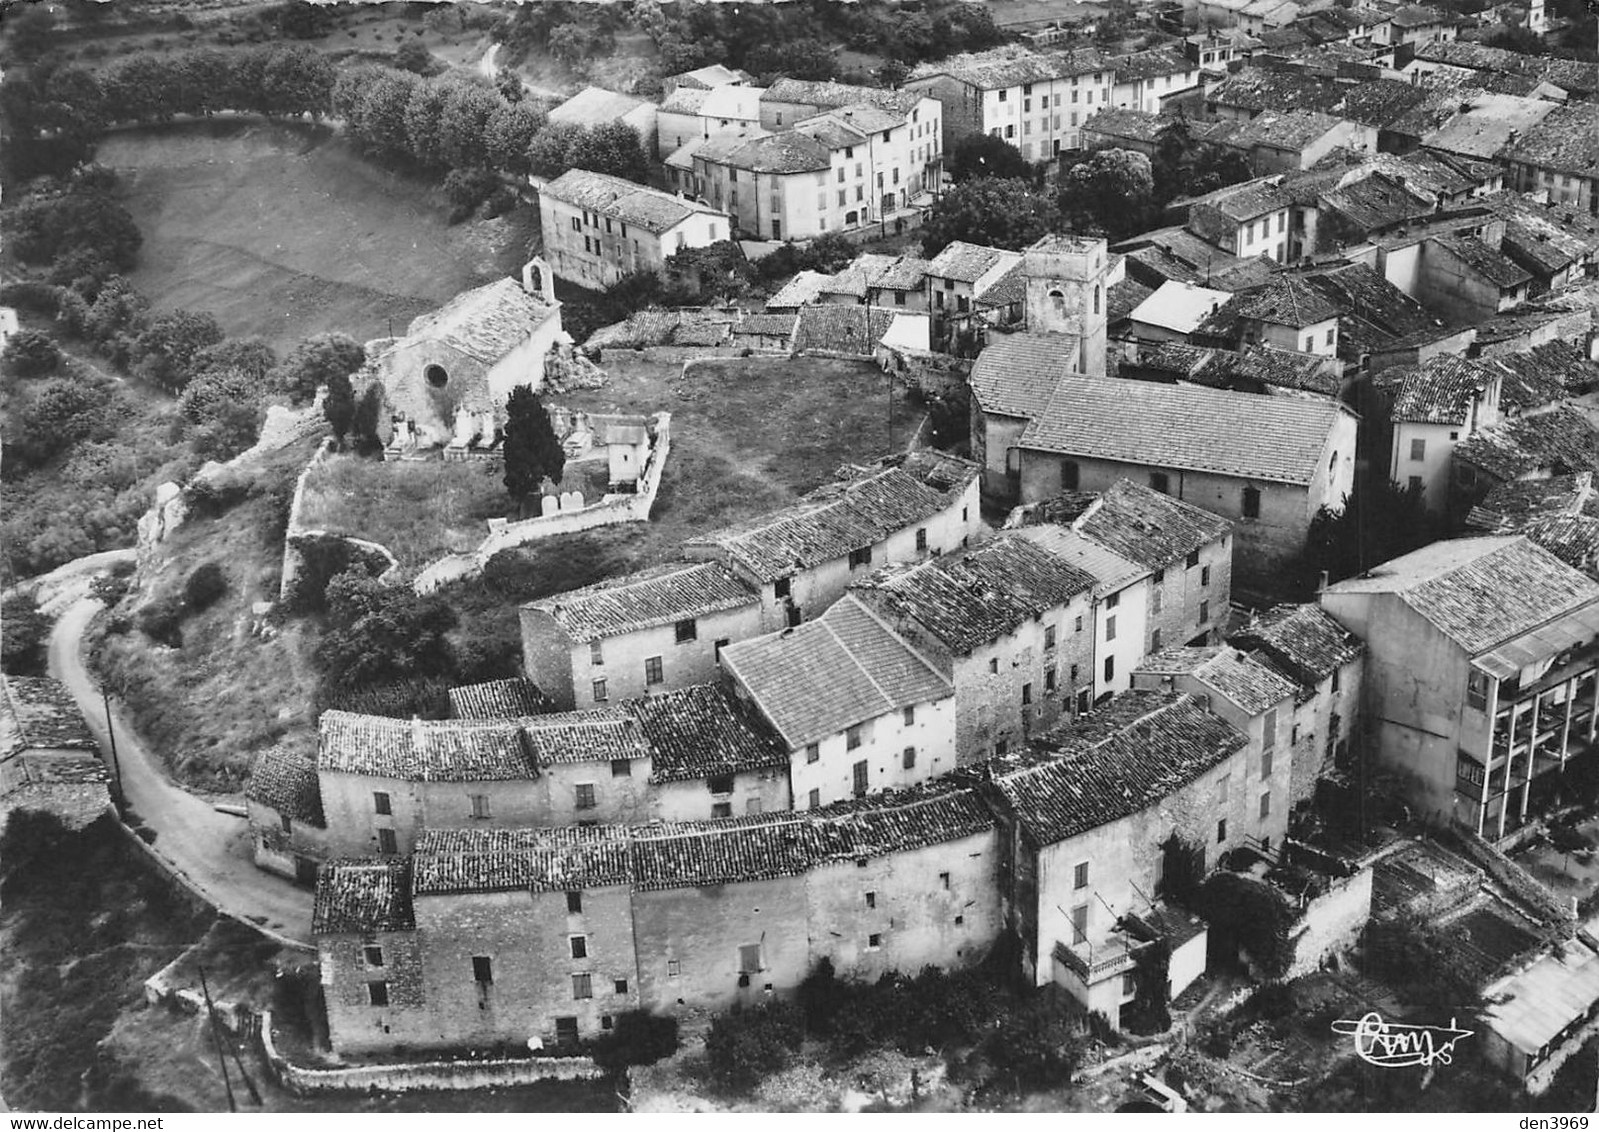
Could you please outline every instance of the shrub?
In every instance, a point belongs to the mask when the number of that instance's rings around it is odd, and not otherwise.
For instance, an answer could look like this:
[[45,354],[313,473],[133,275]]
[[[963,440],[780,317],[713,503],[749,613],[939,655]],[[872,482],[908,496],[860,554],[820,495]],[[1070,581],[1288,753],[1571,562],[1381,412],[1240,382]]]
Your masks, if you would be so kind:
[[207,562],[196,568],[187,579],[184,592],[186,602],[190,609],[196,612],[207,609],[223,596],[228,590],[227,574],[219,563]]
[[591,1058],[603,1069],[615,1072],[632,1065],[650,1064],[675,1053],[679,1044],[677,1019],[667,1016],[656,1016],[643,1011],[629,1011],[616,1017],[612,1033],[596,1042],[590,1050]]
[[135,563],[131,561],[123,561],[115,564],[109,572],[97,576],[90,582],[90,594],[104,605],[106,609],[112,609],[119,604],[131,588],[132,578],[135,568]]
[[443,189],[446,199],[451,206],[449,222],[453,224],[464,220],[483,204],[500,184],[497,177],[491,170],[481,168],[453,169],[445,178]]
[[54,372],[62,362],[62,354],[52,337],[42,332],[25,328],[11,337],[0,357],[0,362],[8,373],[23,378],[37,377]]
[[730,1091],[746,1091],[767,1076],[787,1067],[803,1042],[804,1018],[798,1007],[779,1001],[769,1001],[751,1009],[737,1010],[714,1017],[705,1043],[712,1078],[720,1088]]
[[172,593],[151,601],[138,614],[137,623],[140,630],[154,642],[179,649],[183,644],[182,627],[185,611],[182,594]]
[[0,286],[0,304],[51,316],[57,313],[61,297],[61,287],[52,284],[35,280],[25,280]]
[[986,1044],[990,1060],[1005,1067],[1016,1086],[1042,1087],[1067,1083],[1081,1060],[1082,1048],[1078,1018],[1057,987],[1045,988],[1004,1016]]
[[24,676],[41,676],[46,674],[46,648],[53,621],[40,610],[33,595],[20,593],[7,598],[0,610],[0,666],[7,675]]
[[194,480],[186,486],[183,493],[185,504],[191,517],[200,518],[212,518],[222,515],[244,501],[250,495],[251,487],[249,480],[242,477],[221,475]]

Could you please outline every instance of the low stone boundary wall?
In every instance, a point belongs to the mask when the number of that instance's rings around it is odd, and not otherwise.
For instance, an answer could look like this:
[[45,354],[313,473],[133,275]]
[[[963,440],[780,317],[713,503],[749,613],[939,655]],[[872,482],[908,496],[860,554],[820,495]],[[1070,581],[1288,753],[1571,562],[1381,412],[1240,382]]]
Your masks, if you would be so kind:
[[1562,903],[1558,897],[1493,845],[1471,833],[1449,830],[1450,840],[1470,862],[1480,867],[1497,883],[1542,920],[1549,923],[1574,923],[1577,917],[1576,909],[1569,903]]
[[1373,886],[1373,870],[1366,866],[1351,877],[1330,880],[1327,891],[1306,903],[1290,932],[1294,945],[1294,959],[1284,979],[1291,980],[1318,970],[1328,955],[1353,947],[1370,918]]
[[364,1091],[405,1092],[454,1090],[522,1086],[546,1080],[597,1079],[605,1073],[587,1057],[436,1061],[326,1068],[311,1068],[293,1064],[277,1049],[272,1037],[272,1019],[269,1011],[261,1017],[260,1034],[264,1055],[281,1085],[299,1095],[329,1091]]

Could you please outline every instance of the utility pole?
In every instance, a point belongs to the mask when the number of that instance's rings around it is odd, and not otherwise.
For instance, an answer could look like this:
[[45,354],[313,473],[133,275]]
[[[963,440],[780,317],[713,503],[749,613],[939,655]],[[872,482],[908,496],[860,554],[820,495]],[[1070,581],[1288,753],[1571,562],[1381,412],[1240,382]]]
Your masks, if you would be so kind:
[[125,802],[122,779],[109,700],[109,690],[102,686],[102,693],[107,729],[109,738],[118,795]]
[[237,1113],[237,1108],[222,1042],[210,996],[203,966],[199,966],[199,974],[208,1018],[224,1081],[230,1113]]

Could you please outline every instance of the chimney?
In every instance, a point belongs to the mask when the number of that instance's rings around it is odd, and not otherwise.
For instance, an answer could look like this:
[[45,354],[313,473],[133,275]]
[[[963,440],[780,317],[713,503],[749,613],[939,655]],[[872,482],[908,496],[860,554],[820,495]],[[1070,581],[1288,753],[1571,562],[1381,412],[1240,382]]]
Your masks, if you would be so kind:
[[1324,570],[1320,572],[1317,589],[1318,594],[1326,591],[1329,586],[1329,572]]

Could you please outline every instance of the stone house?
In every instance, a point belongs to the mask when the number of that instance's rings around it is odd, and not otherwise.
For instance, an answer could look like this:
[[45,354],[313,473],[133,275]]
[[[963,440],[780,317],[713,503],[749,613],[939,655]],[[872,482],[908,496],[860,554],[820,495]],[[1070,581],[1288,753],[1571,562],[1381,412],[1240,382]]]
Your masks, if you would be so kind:
[[843,594],[853,579],[870,566],[919,561],[962,546],[985,530],[980,512],[977,468],[971,462],[930,449],[890,458],[872,469],[841,469],[841,478],[806,495],[794,504],[737,525],[700,535],[685,543],[684,552],[689,558],[722,561],[735,576],[757,589],[760,598],[762,628],[769,631],[816,617]]
[[1434,357],[1418,365],[1394,367],[1382,372],[1381,385],[1394,390],[1390,418],[1392,437],[1388,470],[1393,483],[1422,491],[1422,501],[1428,511],[1443,518],[1451,513],[1453,453],[1458,442],[1501,420],[1502,376],[1489,366],[1465,358],[1445,355]]
[[511,389],[524,383],[542,389],[547,358],[552,349],[569,341],[562,328],[551,272],[543,260],[535,258],[524,267],[521,283],[505,278],[462,293],[439,309],[412,320],[403,338],[389,342],[368,362],[375,380],[381,383],[388,414],[379,427],[380,440],[396,446],[443,447],[463,433],[492,443],[495,419],[501,419]]
[[982,52],[961,54],[918,65],[904,83],[905,88],[937,99],[943,109],[945,149],[975,132],[1003,139],[1029,161],[1044,161],[1081,147],[1080,123],[1111,104],[1114,67],[1096,49],[1082,48],[1043,53],[1004,47]]
[[1599,701],[1599,584],[1524,537],[1488,536],[1438,542],[1324,589],[1319,603],[1338,622],[1367,643],[1363,710],[1370,749],[1381,767],[1393,774],[1404,800],[1420,812],[1492,841],[1518,828],[1547,803],[1573,765],[1591,759]]
[[656,116],[656,137],[657,151],[664,160],[693,141],[759,129],[759,100],[764,89],[739,83],[725,83],[708,90],[682,86],[665,97]]
[[1197,88],[1200,84],[1201,65],[1168,46],[1111,57],[1108,61],[1114,73],[1111,101],[1115,108],[1160,113],[1169,101]]
[[[1261,752],[1244,735],[1191,694],[1136,691],[1121,694],[1086,718],[1062,723],[1031,756],[995,760],[985,768],[985,790],[996,809],[1010,878],[1006,915],[1022,941],[1024,973],[1038,985],[1056,981],[1090,1010],[1104,1013],[1114,1024],[1136,993],[1135,954],[1143,942],[1126,918],[1148,912],[1163,893],[1167,848],[1174,838],[1198,854],[1201,874],[1233,848],[1279,842],[1286,828],[1288,759],[1277,760],[1265,781],[1257,781]],[[1173,962],[1173,969],[1191,976],[1194,964]]]
[[625,179],[574,168],[538,188],[544,251],[556,276],[591,289],[604,289],[627,275],[643,271],[662,272],[669,257],[686,248],[704,247],[732,237],[731,221],[726,213],[692,200],[642,186]]
[[818,961],[829,957],[843,979],[876,979],[893,970],[912,975],[928,965],[952,968],[979,960],[1000,932],[999,864],[993,819],[974,790],[945,785],[807,813],[624,829],[474,830],[429,833],[418,845],[414,861],[331,861],[319,880],[314,920],[332,1045],[341,1055],[429,1049],[563,1047],[603,1035],[622,1011],[639,1008],[661,1014],[722,1010],[792,993]]
[[650,785],[653,817],[670,822],[777,812],[792,809],[788,747],[758,714],[719,684],[705,684],[635,699],[625,706],[635,718],[651,755]]
[[1364,643],[1313,603],[1275,606],[1251,617],[1249,623],[1231,637],[1230,644],[1279,669],[1298,685],[1291,732],[1292,764],[1289,799],[1296,808],[1313,797],[1317,781],[1329,773],[1350,767],[1350,742],[1357,740],[1362,728],[1360,712],[1364,672]]
[[1022,255],[1018,253],[954,240],[925,265],[925,276],[930,309],[933,315],[933,332],[936,340],[949,341],[955,334],[970,330],[980,323],[1000,322],[993,310],[1004,310],[988,300],[1012,272],[1021,269]]
[[1083,633],[1088,635],[1088,667],[1079,673],[1075,664],[1068,666],[1064,679],[1076,690],[1075,714],[1085,714],[1094,703],[1131,686],[1131,671],[1146,652],[1152,571],[1089,539],[1070,526],[1048,523],[1019,528],[1015,533],[1093,578],[1091,615],[1072,618],[1071,628],[1076,640],[1072,650],[1081,655]]
[[1020,509],[1007,519],[1006,528],[1052,523],[1070,526],[1078,535],[1151,571],[1148,589],[1149,599],[1145,653],[1153,653],[1173,644],[1204,645],[1218,642],[1230,611],[1233,525],[1215,514],[1172,497],[1155,486],[1144,486],[1122,479],[1100,493],[1068,493]]
[[722,663],[736,697],[754,707],[777,732],[789,754],[789,782],[796,808],[814,809],[845,799],[913,785],[956,768],[955,695],[953,684],[874,613],[850,595],[829,608],[818,620],[724,648]]
[[20,810],[44,811],[57,816],[69,829],[81,829],[112,810],[109,770],[99,756],[99,745],[67,687],[51,678],[5,676],[0,677],[0,829],[10,814]]
[[1470,509],[1500,484],[1588,472],[1599,472],[1599,432],[1583,413],[1567,407],[1560,407],[1507,418],[1463,438],[1454,449],[1451,514],[1469,516]]
[[1185,226],[1191,232],[1213,246],[1237,257],[1268,256],[1279,263],[1285,262],[1287,253],[1288,224],[1293,198],[1278,176],[1262,178],[1223,188],[1185,202],[1177,207],[1186,207]]
[[752,587],[716,562],[687,562],[667,564],[524,604],[520,613],[524,673],[557,708],[569,710],[712,681],[718,677],[718,655],[725,643],[751,638],[763,631],[762,603]]
[[1346,407],[1325,399],[1258,395],[1194,387],[1061,374],[1052,388],[1047,370],[999,375],[985,387],[978,384],[982,358],[973,372],[974,453],[986,450],[986,466],[995,466],[994,435],[1001,431],[986,419],[996,403],[1008,418],[997,423],[1013,435],[1020,433],[1000,460],[1011,469],[1012,501],[1036,502],[1066,491],[1102,491],[1124,477],[1142,481],[1233,522],[1239,545],[1236,568],[1260,578],[1297,554],[1319,507],[1339,508],[1352,488],[1357,418]]
[[326,826],[315,759],[278,746],[262,751],[252,763],[245,791],[247,819],[252,832],[254,862],[258,867],[308,885],[315,882],[318,865],[326,853]]
[[1167,280],[1128,314],[1127,332],[1140,346],[1170,342],[1187,343],[1190,335],[1224,304],[1233,298],[1230,292],[1209,289],[1187,282],[1176,282]]
[[1305,278],[1283,273],[1262,286],[1239,293],[1218,308],[1191,333],[1195,344],[1210,344],[1239,349],[1247,345],[1264,345],[1285,351],[1336,357],[1342,307]]
[[1002,535],[967,554],[878,571],[850,587],[850,596],[872,611],[921,656],[931,661],[954,690],[954,749],[962,765],[1025,744],[1032,735],[1048,730],[1077,700],[1078,685],[1088,681],[1093,661],[1091,639],[1073,627],[1091,614],[1092,577],[1024,539]]

